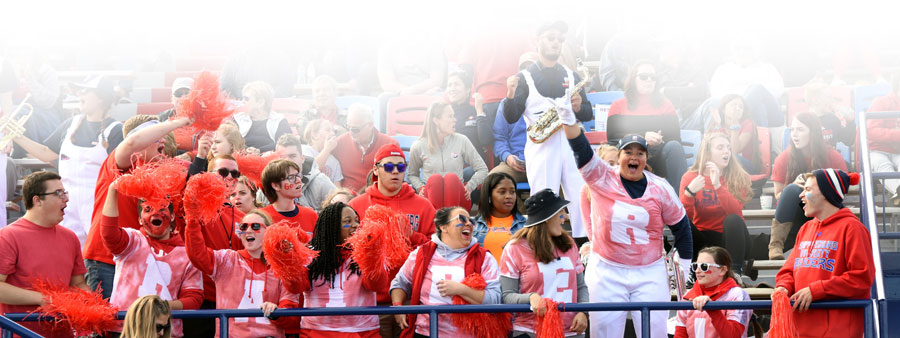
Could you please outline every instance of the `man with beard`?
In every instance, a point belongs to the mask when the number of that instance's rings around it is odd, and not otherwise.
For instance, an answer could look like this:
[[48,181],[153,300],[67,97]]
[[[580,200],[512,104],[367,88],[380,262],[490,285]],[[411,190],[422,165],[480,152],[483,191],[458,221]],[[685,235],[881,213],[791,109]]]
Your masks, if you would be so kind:
[[[584,92],[575,93],[571,92],[581,79],[579,75],[562,65],[558,61],[567,30],[567,26],[562,20],[543,25],[537,30],[536,43],[538,47],[539,62],[523,70],[508,79],[507,103],[503,104],[503,115],[508,123],[513,124],[522,116],[529,127],[537,122],[546,111],[555,106],[557,110],[568,110],[573,112],[579,121],[589,121],[593,119],[592,108]],[[540,144],[527,138],[524,151],[528,181],[532,192],[550,188],[555,193],[559,193],[560,184],[565,195],[572,200],[570,210],[573,237],[582,238],[586,236],[582,223],[580,203],[574,196],[579,196],[579,191],[584,182],[578,170],[573,153],[567,145],[566,136],[561,132],[555,132]]]

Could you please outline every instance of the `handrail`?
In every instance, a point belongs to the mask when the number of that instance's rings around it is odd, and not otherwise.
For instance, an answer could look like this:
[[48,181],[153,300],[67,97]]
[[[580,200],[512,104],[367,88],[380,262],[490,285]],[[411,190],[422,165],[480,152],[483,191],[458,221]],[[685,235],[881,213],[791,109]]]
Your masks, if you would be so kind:
[[875,214],[874,191],[875,183],[872,179],[881,175],[874,176],[872,170],[868,137],[867,122],[869,117],[874,119],[900,117],[900,112],[869,112],[861,111],[857,113],[859,158],[857,167],[861,174],[860,190],[861,204],[861,221],[868,226],[869,230],[876,275],[875,279],[877,299],[884,300],[885,296],[884,283],[880,251],[879,231]]
[[[319,316],[352,315],[409,314],[430,314],[430,337],[438,337],[438,313],[482,313],[505,312],[531,312],[528,304],[486,304],[484,305],[436,305],[352,307],[276,309],[272,314],[276,316]],[[561,304],[558,310],[571,312],[602,311],[641,311],[642,337],[650,337],[649,321],[650,311],[671,310],[683,310],[694,309],[691,302],[619,302],[615,303],[595,303]],[[225,310],[218,309],[214,310],[192,310],[172,311],[172,318],[220,318],[220,336],[224,337],[228,336],[228,318],[239,317],[263,317],[263,311],[255,309],[233,309]],[[865,338],[876,337],[877,333],[874,329],[874,302],[870,299],[856,300],[824,301],[811,303],[810,308],[814,309],[837,308],[864,308],[864,316]],[[772,305],[772,301],[713,301],[705,304],[704,309],[769,309]],[[8,319],[16,321],[37,321],[37,316],[20,313],[15,314],[5,314]],[[125,312],[119,312],[119,318],[124,318]],[[0,327],[6,327],[5,322],[0,320]]]
[[0,333],[3,338],[12,338],[13,333],[23,338],[41,338],[41,336],[34,332],[22,326],[10,319],[0,314]]

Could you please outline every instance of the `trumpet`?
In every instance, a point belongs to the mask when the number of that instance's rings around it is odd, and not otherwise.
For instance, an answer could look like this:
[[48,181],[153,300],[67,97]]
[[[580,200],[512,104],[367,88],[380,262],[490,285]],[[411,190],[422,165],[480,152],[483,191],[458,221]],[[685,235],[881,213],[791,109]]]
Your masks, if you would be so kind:
[[[2,138],[0,138],[0,149],[5,149],[14,138],[22,136],[26,130],[25,129],[24,125],[32,115],[34,111],[34,107],[26,101],[30,98],[30,94],[27,94],[26,96],[12,113],[1,118],[0,119],[0,134],[2,134]],[[16,117],[23,109],[27,109],[27,113],[17,119]]]

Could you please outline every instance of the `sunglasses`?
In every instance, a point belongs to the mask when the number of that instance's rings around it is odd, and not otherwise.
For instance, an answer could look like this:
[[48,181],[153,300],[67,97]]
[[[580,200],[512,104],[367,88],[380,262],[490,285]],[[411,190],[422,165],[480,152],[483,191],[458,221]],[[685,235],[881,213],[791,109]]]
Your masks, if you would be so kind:
[[244,232],[246,232],[249,228],[253,230],[254,231],[258,231],[263,227],[262,223],[244,223],[240,224],[239,229]]
[[219,168],[217,171],[218,174],[224,178],[227,178],[229,174],[233,177],[231,178],[237,179],[241,176],[241,172],[237,170],[229,170],[225,168]]
[[53,191],[44,193],[36,194],[39,196],[52,195],[50,194],[55,195],[60,198],[67,198],[68,196],[68,192],[62,189],[60,189]]
[[156,330],[157,332],[167,330],[169,330],[171,326],[171,323],[166,323],[168,324],[156,324]]
[[637,74],[637,78],[643,81],[656,81],[657,77],[655,74],[649,74],[643,73],[645,74]]
[[180,98],[190,93],[190,90],[188,89],[179,89],[172,95],[176,98]]
[[401,173],[405,172],[407,168],[407,164],[405,163],[393,163],[387,162],[389,163],[379,164],[376,166],[381,167],[387,172],[394,172],[395,167],[399,173]]
[[712,267],[720,268],[722,266],[721,265],[710,263],[696,263],[696,262],[691,264],[691,268],[693,271],[697,271],[699,267],[701,272],[708,272],[711,266]]
[[360,133],[362,128],[368,125],[368,123],[367,123],[362,126],[358,127],[349,127],[348,129],[352,134],[356,134]]
[[283,179],[291,183],[295,183],[299,181],[302,177],[302,175],[300,174],[292,174],[294,175],[289,175]]
[[545,38],[549,41],[551,42],[558,41],[561,43],[564,43],[566,39],[567,38],[563,35],[546,35]]
[[465,215],[460,214],[459,216],[458,214],[458,220],[460,223],[456,226],[459,227],[460,227],[466,224],[470,224],[474,225],[474,223],[475,223],[473,218],[464,216]]

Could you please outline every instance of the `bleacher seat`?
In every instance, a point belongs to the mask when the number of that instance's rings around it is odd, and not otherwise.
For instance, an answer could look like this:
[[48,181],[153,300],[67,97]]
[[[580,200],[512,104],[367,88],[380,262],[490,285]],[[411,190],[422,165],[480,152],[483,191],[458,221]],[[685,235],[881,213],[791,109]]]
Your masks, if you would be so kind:
[[381,132],[385,132],[384,120],[379,108],[379,102],[377,97],[365,96],[340,96],[335,98],[335,102],[339,109],[344,110],[348,109],[349,106],[355,103],[359,103],[370,107],[373,112],[373,125]]
[[875,98],[889,94],[891,90],[890,84],[884,83],[868,85],[854,87],[852,92],[854,112],[866,111]]
[[[412,145],[419,137],[417,136],[398,135],[394,135],[391,137],[398,141],[399,145],[403,151],[408,163],[410,158],[410,149]],[[404,180],[407,180],[406,173],[404,175]]]
[[386,130],[388,135],[399,135],[418,136],[422,134],[426,111],[430,104],[440,98],[433,96],[417,95],[415,96],[399,96],[391,98],[387,103],[386,122]]
[[[606,130],[605,124],[609,106],[616,100],[624,97],[624,91],[609,91],[605,92],[596,92],[587,94],[587,97],[594,109],[594,120],[583,124],[587,131],[592,131],[596,130],[605,132]],[[602,112],[598,109],[598,105],[605,108]],[[602,119],[602,125],[598,125],[600,120]]]
[[751,175],[751,181],[755,182],[768,180],[771,175],[772,163],[772,150],[769,129],[764,127],[757,127],[758,138],[760,143],[759,146],[759,152],[761,157],[762,169],[759,174]]
[[175,106],[170,102],[161,102],[157,103],[141,103],[137,104],[137,109],[136,114],[152,115],[156,115],[166,110],[173,108]]
[[692,166],[698,155],[699,150],[702,139],[702,135],[700,131],[692,130],[681,130],[681,143],[684,149],[685,154],[688,167]]

